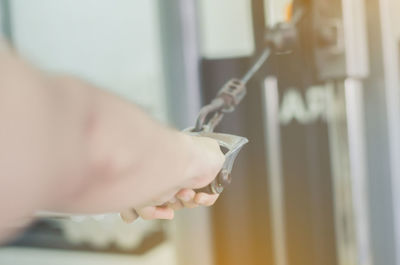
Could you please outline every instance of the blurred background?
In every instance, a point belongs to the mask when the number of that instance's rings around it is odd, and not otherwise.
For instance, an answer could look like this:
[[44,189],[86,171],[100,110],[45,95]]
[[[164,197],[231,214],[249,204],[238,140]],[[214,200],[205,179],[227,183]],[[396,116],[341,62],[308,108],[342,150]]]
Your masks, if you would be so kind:
[[248,94],[236,112],[227,116],[216,130],[248,137],[250,141],[237,160],[233,173],[233,182],[212,209],[185,210],[178,213],[174,221],[138,221],[131,225],[124,224],[114,215],[92,216],[77,216],[71,219],[39,220],[16,240],[0,248],[0,265],[13,265],[146,264],[183,265],[400,265],[400,41],[400,0],[115,0],[0,0],[0,33],[28,61],[45,71],[75,75],[122,96],[139,105],[160,121],[180,129],[193,125],[200,107],[211,100],[226,80],[243,75],[267,44],[266,38],[275,32],[277,23],[286,22],[299,13],[301,17],[295,26],[297,36],[284,52],[275,52],[248,86]]

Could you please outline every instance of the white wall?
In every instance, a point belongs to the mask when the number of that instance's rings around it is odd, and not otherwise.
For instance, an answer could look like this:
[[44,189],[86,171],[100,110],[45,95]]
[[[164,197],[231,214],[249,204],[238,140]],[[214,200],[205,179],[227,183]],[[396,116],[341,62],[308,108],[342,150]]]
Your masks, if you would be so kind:
[[144,106],[160,119],[165,119],[165,108],[163,82],[161,66],[160,44],[156,0],[120,0],[116,1],[102,0],[37,0],[33,1],[23,0],[12,0],[12,7],[13,31],[17,48],[25,57],[45,70],[74,74],[100,86],[116,92]]
[[284,22],[286,19],[286,13],[288,5],[294,1],[291,0],[264,0],[265,11],[265,15],[266,25],[270,27],[271,27],[280,22]]
[[[119,94],[143,107],[156,117],[165,121],[167,117],[161,58],[160,35],[159,28],[157,0],[34,0],[11,0],[12,22],[15,45],[20,54],[35,65],[46,71],[75,75],[101,87]],[[168,241],[147,255],[141,257],[126,255],[102,255],[90,253],[78,253],[66,251],[52,251],[28,249],[0,249],[0,265],[23,265],[50,264],[54,265],[127,264],[156,264],[171,265],[176,264],[175,248],[172,242]],[[96,233],[98,240],[107,236],[100,228],[96,231],[96,226],[91,224],[92,233]],[[124,225],[124,229],[132,228],[127,235],[140,236],[140,233],[135,233],[135,229],[142,229],[134,224],[128,227]],[[110,231],[117,232],[122,228],[112,223],[108,224]],[[79,233],[78,227],[74,226],[74,231]]]
[[254,42],[252,16],[251,5],[251,1],[247,0],[198,0],[199,9],[201,49],[202,55],[207,58],[226,58],[248,56],[252,55],[255,47]]

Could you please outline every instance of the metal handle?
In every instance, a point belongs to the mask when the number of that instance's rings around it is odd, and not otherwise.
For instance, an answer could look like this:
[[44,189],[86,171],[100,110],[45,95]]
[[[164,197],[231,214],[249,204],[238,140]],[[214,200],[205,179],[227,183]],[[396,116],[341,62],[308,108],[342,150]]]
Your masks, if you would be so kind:
[[240,136],[225,134],[202,131],[200,132],[193,132],[192,129],[188,129],[185,131],[191,135],[204,137],[208,137],[216,140],[223,149],[227,150],[225,154],[225,161],[221,170],[214,180],[210,184],[203,188],[196,190],[196,192],[202,192],[210,194],[221,194],[225,187],[231,183],[231,174],[234,163],[237,156],[240,151],[245,144],[248,143],[248,139]]

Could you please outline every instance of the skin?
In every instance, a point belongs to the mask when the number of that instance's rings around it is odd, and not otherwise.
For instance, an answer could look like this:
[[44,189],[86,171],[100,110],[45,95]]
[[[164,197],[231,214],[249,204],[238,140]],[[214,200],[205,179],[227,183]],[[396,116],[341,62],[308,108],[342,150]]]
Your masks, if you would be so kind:
[[175,211],[184,207],[211,206],[219,196],[195,192],[194,190],[205,186],[213,180],[222,166],[224,157],[216,141],[206,138],[189,136],[159,124],[135,106],[115,96],[77,79],[70,77],[49,75],[36,70],[12,53],[2,51],[0,55],[0,166],[0,239],[4,240],[30,222],[36,211],[41,210],[81,214],[91,214],[111,212],[120,212],[123,219],[128,222],[132,222],[139,216],[145,219],[172,219]]

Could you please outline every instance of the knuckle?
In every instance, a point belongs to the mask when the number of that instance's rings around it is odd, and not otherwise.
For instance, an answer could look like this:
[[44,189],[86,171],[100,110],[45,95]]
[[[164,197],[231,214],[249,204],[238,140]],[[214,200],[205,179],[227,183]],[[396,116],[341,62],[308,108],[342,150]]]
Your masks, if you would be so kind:
[[123,221],[127,223],[131,223],[135,221],[138,217],[138,214],[133,210],[128,210],[130,211],[127,211],[120,213],[120,216]]

